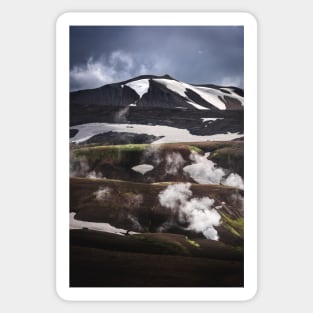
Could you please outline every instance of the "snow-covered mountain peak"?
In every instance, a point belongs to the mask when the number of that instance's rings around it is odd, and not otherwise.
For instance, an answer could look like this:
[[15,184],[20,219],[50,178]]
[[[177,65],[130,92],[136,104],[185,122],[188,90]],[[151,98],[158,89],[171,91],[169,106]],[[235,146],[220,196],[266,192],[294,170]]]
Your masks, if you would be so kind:
[[243,110],[244,101],[242,89],[235,87],[228,86],[204,85],[196,85],[183,82],[175,79],[168,75],[161,76],[149,75],[143,75],[123,82],[105,85],[99,88],[88,90],[84,90],[71,93],[71,104],[89,104],[119,106],[127,106],[134,103],[137,106],[175,108],[182,108],[200,110]]

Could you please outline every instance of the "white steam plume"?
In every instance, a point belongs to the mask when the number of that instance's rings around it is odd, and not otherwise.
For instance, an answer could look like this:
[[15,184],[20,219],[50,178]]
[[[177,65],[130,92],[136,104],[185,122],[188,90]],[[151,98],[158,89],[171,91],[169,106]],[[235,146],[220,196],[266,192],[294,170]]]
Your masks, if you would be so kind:
[[194,163],[183,168],[183,170],[189,174],[191,178],[193,178],[197,183],[204,184],[219,184],[225,175],[224,169],[217,168],[213,161],[207,159],[208,153],[203,156],[193,151],[190,156],[190,158]]
[[244,186],[243,181],[240,175],[233,173],[231,173],[228,177],[221,182],[224,185],[238,188],[239,189],[244,189]]
[[129,106],[126,107],[120,110],[115,114],[114,118],[115,122],[120,123],[127,123],[127,114],[129,110]]
[[91,178],[96,179],[94,178],[101,179],[105,179],[105,176],[104,178],[101,172],[99,172],[92,171],[90,172],[86,175],[87,178]]
[[84,156],[76,157],[74,153],[71,153],[70,158],[70,177],[86,177],[90,169],[89,166],[87,158]]
[[174,184],[169,186],[164,190],[159,193],[159,201],[162,206],[172,209],[177,209],[188,201],[188,199],[192,196],[192,192],[190,189],[191,184],[189,183],[177,183],[179,184]]
[[166,162],[165,167],[166,174],[174,175],[178,173],[179,169],[184,165],[185,161],[181,155],[180,153],[174,152],[172,153],[170,153],[166,154],[165,161]]
[[85,156],[81,156],[77,157],[74,152],[71,151],[70,156],[70,177],[84,177],[89,178],[106,179],[103,176],[101,172],[91,171],[90,168],[87,157]]
[[130,214],[127,215],[129,220],[133,223],[133,227],[134,226],[136,230],[141,231],[143,231],[143,228],[136,217]]
[[145,150],[143,156],[142,161],[144,164],[147,160],[150,162],[154,165],[156,166],[160,164],[162,161],[160,155],[160,149],[158,145],[150,145],[148,149]]
[[176,175],[180,169],[186,162],[180,153],[176,152],[167,153],[164,158],[161,151],[162,151],[158,145],[151,145],[144,153],[143,157],[142,162],[150,162],[156,167],[162,163],[162,166],[164,163],[164,168],[165,174],[174,175]]
[[241,189],[245,188],[244,187],[243,178],[242,180],[241,176],[235,173],[231,173],[227,176],[226,172],[221,168],[217,167],[213,161],[207,159],[210,153],[207,153],[203,156],[193,151],[190,156],[190,160],[194,162],[194,163],[183,168],[184,171],[189,174],[190,177],[195,181],[200,184],[222,184],[226,186],[229,186]]
[[207,239],[215,240],[219,240],[218,234],[214,226],[218,226],[220,223],[221,217],[217,211],[213,208],[214,200],[208,197],[198,198],[191,198],[192,192],[190,189],[191,183],[178,183],[180,184],[169,185],[166,189],[159,193],[159,201],[161,205],[177,212],[180,222],[187,222],[189,226],[187,229],[202,233]]
[[144,199],[142,194],[138,194],[130,192],[129,192],[125,194],[124,195],[124,200],[128,207],[133,208],[138,208],[143,203]]
[[110,197],[111,193],[111,189],[107,187],[99,187],[98,191],[97,191],[94,193],[96,197],[96,201],[97,200],[100,202],[102,202],[106,200]]

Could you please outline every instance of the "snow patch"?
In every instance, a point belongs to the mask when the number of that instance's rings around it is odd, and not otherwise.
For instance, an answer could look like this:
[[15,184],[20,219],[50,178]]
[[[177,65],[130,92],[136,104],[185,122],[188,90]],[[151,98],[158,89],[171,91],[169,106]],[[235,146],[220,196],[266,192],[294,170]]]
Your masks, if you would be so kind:
[[206,110],[210,109],[196,103],[189,98],[186,94],[186,89],[191,90],[197,94],[203,99],[216,107],[221,110],[226,110],[226,105],[217,97],[225,95],[221,91],[217,94],[214,89],[205,87],[197,87],[181,82],[173,80],[163,79],[153,79],[162,84],[167,88],[175,92],[188,100],[187,102],[192,105],[196,108],[202,110]]
[[184,98],[187,98],[185,93],[186,89],[184,85],[180,82],[174,80],[164,79],[152,79],[155,81],[163,85],[170,90],[178,94]]
[[188,87],[190,86],[186,84],[178,81],[166,79],[155,79],[153,80],[163,85],[170,90],[189,100],[187,102],[196,108],[200,110],[209,110],[209,109],[198,104],[192,101],[187,97],[186,92],[186,88],[192,89]]
[[187,102],[196,108],[200,110],[209,110],[209,108],[204,107],[191,101],[187,101]]
[[[243,105],[244,101],[244,98],[237,94],[233,92],[233,90],[229,88],[223,88],[223,90],[226,90],[230,92],[230,94],[226,94],[220,90],[213,88],[198,86],[194,88],[198,89],[201,93],[208,95],[206,96],[209,97],[216,97],[211,99],[215,104],[219,104],[224,107],[225,107],[226,110],[226,107],[222,100],[219,99],[219,97],[223,99],[225,99],[225,95],[226,96],[236,99]],[[211,103],[213,104],[214,103],[210,102]]]
[[153,142],[153,144],[176,142],[186,142],[209,141],[229,141],[234,139],[243,137],[243,134],[229,132],[225,134],[205,135],[201,136],[192,134],[186,129],[182,129],[168,126],[158,125],[129,124],[121,124],[99,123],[89,123],[87,124],[77,125],[70,127],[79,131],[75,136],[70,139],[70,142],[75,143],[81,143],[98,134],[109,132],[126,132],[131,133],[152,135],[161,138]]
[[[108,223],[87,222],[75,219],[75,217],[76,213],[72,212],[70,214],[70,229],[78,229],[87,228],[91,230],[99,231],[103,232],[112,233],[119,235],[125,235],[127,232],[127,230],[114,227]],[[136,234],[136,232],[132,232],[132,231],[128,233],[131,234]]]
[[191,100],[186,94],[186,88],[194,92],[207,102],[211,104],[217,108],[221,110],[226,110],[226,104],[220,99],[226,99],[223,97],[228,96],[237,99],[243,106],[243,98],[237,94],[230,88],[223,88],[231,93],[227,95],[220,90],[213,88],[201,86],[195,86],[178,81],[174,80],[164,79],[155,79],[153,80],[163,85],[170,90],[178,94],[184,98],[188,100],[187,102],[192,105],[196,108],[202,110],[207,110],[209,109]]
[[131,167],[133,168],[131,169],[137,172],[138,172],[143,175],[148,172],[154,169],[154,166],[153,166],[149,164],[141,164],[139,165]]
[[225,118],[201,118],[201,119],[203,122],[212,121],[221,120]]
[[224,95],[221,91],[220,94],[216,93],[216,89],[209,88],[205,87],[198,87],[190,86],[189,89],[190,89],[196,93],[203,99],[211,104],[221,110],[225,110],[227,108],[226,107],[225,103],[218,98],[219,95],[223,96]]
[[138,80],[127,83],[126,85],[132,89],[138,94],[141,99],[143,95],[148,92],[149,86],[150,86],[149,81],[148,79],[140,79],[142,80]]

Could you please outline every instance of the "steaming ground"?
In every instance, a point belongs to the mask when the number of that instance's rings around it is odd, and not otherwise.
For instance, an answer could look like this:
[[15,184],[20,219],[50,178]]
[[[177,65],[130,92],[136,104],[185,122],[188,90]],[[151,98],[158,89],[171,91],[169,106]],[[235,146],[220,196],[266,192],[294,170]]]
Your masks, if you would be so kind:
[[185,222],[189,223],[187,229],[203,234],[208,239],[215,240],[219,240],[218,234],[214,226],[219,226],[221,221],[221,217],[217,211],[213,208],[214,200],[208,197],[198,198],[192,198],[192,192],[190,189],[191,183],[182,184],[184,183],[180,183],[178,184],[170,185],[163,191],[159,195],[160,204],[178,213],[179,222],[183,223]]
[[[141,163],[129,167],[129,169],[140,174],[144,177],[146,177],[152,172],[154,176],[153,182],[162,181],[167,177],[181,177],[185,180],[189,177],[191,178],[191,182],[196,182],[200,184],[220,184],[237,188],[243,190],[244,186],[242,177],[238,174],[217,166],[212,160],[208,159],[210,152],[208,152],[203,155],[194,151],[191,152],[187,161],[180,152],[171,152],[163,153],[159,145],[152,145],[145,149],[141,158]],[[72,153],[71,158],[70,177],[81,177],[105,179],[105,172],[101,172],[101,167],[99,170],[95,170],[89,163],[88,158],[84,155],[77,156]],[[121,168],[120,171],[126,170]],[[121,177],[113,177],[119,179]],[[184,164],[189,163],[189,165]]]
[[210,153],[207,153],[203,156],[197,153],[193,152],[190,157],[190,158],[193,163],[187,166],[182,169],[187,173],[197,182],[201,184],[219,184],[225,175],[224,170],[216,167],[212,161],[207,159]]
[[243,190],[243,179],[238,174],[234,173],[227,174],[225,170],[216,166],[214,162],[207,159],[211,152],[208,152],[203,156],[195,152],[193,152],[190,157],[190,158],[193,163],[183,168],[184,171],[190,175],[190,177],[194,179],[197,183],[202,184],[222,184],[226,186],[236,187]]
[[[235,171],[233,154],[241,156],[240,152],[243,146],[241,142],[225,143],[174,144],[156,145],[82,146],[72,145],[70,175],[70,286],[77,287],[243,287],[243,191],[243,178]],[[227,162],[217,164],[213,156],[219,156]],[[227,157],[222,157],[225,150]]]

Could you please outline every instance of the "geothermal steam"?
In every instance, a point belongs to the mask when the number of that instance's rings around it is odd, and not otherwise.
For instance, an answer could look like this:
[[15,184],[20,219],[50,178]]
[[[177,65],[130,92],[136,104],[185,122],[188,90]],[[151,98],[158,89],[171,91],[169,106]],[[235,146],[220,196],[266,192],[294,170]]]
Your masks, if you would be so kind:
[[167,153],[163,157],[160,148],[158,145],[151,145],[144,153],[142,160],[143,163],[148,162],[152,163],[155,167],[157,167],[162,163],[164,166],[164,171],[165,171],[164,175],[174,175],[178,174],[179,171],[186,162],[181,154],[177,152],[173,152]]
[[172,152],[174,153],[170,153],[166,154],[165,161],[165,168],[166,174],[174,175],[178,173],[179,169],[184,165],[185,161],[181,155],[180,153]]
[[110,197],[111,193],[111,189],[107,187],[99,187],[98,191],[97,191],[94,193],[96,197],[96,201],[97,200],[100,202],[102,202],[106,200]]
[[86,156],[76,156],[71,150],[70,157],[70,177],[83,177],[92,178],[105,179],[101,173],[102,172],[99,172],[91,171],[89,165],[88,160]]
[[207,153],[203,156],[193,151],[190,156],[190,160],[194,163],[183,168],[184,172],[188,173],[191,178],[195,181],[200,184],[222,184],[228,186],[235,187],[243,190],[243,180],[239,175],[235,173],[231,173],[227,176],[226,172],[222,168],[216,167],[216,164],[212,161],[207,159],[210,153]]
[[231,173],[227,178],[222,181],[222,184],[228,186],[235,187],[239,189],[244,189],[244,186],[242,178],[238,175],[239,174]]
[[224,170],[216,167],[212,161],[207,159],[208,153],[203,156],[193,151],[190,156],[190,160],[194,162],[193,164],[186,166],[183,170],[189,174],[191,178],[192,178],[197,182],[201,184],[219,184],[225,174]]
[[192,192],[190,189],[191,183],[179,183],[168,186],[166,189],[159,193],[159,201],[161,205],[170,209],[178,213],[179,222],[188,223],[188,229],[203,234],[207,239],[216,240],[220,239],[214,226],[219,226],[221,217],[217,211],[213,208],[214,200],[208,197],[198,198],[192,198]]
[[116,123],[127,123],[127,116],[129,109],[128,105],[127,107],[120,110],[115,114],[114,119]]

